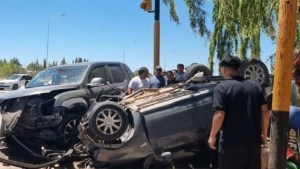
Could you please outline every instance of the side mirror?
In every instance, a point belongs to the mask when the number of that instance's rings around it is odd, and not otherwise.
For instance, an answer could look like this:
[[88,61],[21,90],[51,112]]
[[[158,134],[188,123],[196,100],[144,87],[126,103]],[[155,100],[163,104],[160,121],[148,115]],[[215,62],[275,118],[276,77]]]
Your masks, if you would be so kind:
[[104,80],[100,77],[96,77],[98,78],[93,78],[89,84],[86,85],[90,88],[97,87],[98,87],[105,84]]

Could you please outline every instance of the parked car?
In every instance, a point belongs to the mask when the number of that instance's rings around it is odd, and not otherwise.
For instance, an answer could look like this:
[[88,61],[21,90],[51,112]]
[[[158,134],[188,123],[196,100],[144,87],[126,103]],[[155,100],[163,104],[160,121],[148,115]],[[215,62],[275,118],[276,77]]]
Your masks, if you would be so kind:
[[59,66],[46,69],[38,74],[26,85],[25,89],[14,91],[0,95],[0,106],[1,110],[0,121],[0,133],[1,137],[12,138],[20,143],[24,146],[28,145],[45,146],[53,146],[61,148],[59,149],[67,148],[78,141],[77,134],[78,136],[77,127],[79,121],[86,112],[100,91],[104,94],[113,94],[115,91],[107,85],[95,83],[100,78],[126,90],[129,82],[132,77],[132,73],[128,66],[122,63],[116,62],[93,62],[91,63],[85,63]]
[[0,90],[16,90],[20,88],[22,86],[26,85],[32,78],[33,77],[29,74],[14,74],[10,76],[6,79],[0,81]]

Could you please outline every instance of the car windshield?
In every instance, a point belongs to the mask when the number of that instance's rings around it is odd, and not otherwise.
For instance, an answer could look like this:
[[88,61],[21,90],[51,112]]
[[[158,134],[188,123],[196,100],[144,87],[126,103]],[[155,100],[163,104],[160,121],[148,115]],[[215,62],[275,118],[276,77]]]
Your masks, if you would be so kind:
[[81,81],[86,70],[87,66],[73,66],[69,67],[60,67],[47,69],[37,74],[26,86],[26,88],[28,88],[44,86],[58,85],[65,84],[79,84]]
[[6,79],[11,80],[16,80],[20,79],[21,75],[20,75],[15,74],[10,76]]

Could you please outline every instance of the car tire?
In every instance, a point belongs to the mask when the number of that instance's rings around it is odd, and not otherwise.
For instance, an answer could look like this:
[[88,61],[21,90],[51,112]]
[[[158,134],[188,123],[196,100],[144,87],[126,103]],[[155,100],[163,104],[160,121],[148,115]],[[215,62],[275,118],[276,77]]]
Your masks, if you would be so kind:
[[244,77],[246,79],[257,82],[258,83],[262,86],[265,87],[269,85],[269,74],[268,69],[265,64],[261,61],[256,59],[249,60],[251,61],[245,60],[243,61],[240,67],[240,75]]
[[98,139],[106,141],[112,141],[117,139],[123,135],[128,127],[128,115],[120,105],[114,102],[109,101],[105,101],[103,102],[97,103],[97,105],[91,109],[88,119],[89,121],[88,133],[90,133],[95,137]]
[[185,79],[187,80],[193,77],[196,73],[201,72],[203,72],[203,75],[206,76],[212,76],[212,72],[210,71],[208,67],[202,64],[198,64],[194,63],[196,64],[190,64],[192,65],[188,66],[185,72]]
[[13,90],[17,90],[18,88],[18,84],[13,84],[12,89]]
[[78,133],[79,135],[77,128],[80,122],[80,120],[82,116],[77,114],[66,114],[63,118],[60,125],[58,130],[59,134],[60,138],[59,136],[58,144],[61,148],[66,149],[70,148],[71,147],[75,144],[79,142]]

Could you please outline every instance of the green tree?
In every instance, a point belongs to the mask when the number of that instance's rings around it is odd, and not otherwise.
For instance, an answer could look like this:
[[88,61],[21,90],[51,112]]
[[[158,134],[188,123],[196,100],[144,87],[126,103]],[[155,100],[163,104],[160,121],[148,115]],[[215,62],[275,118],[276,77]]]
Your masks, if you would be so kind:
[[47,62],[45,58],[43,61],[43,68],[46,69],[47,67]]
[[[260,58],[260,38],[263,34],[268,36],[273,40],[275,40],[276,31],[273,24],[276,24],[278,11],[278,1],[274,0],[220,0],[213,0],[212,20],[214,24],[213,32],[211,35],[205,24],[206,12],[204,9],[204,4],[205,0],[185,0],[185,3],[188,9],[191,28],[202,37],[210,37],[209,58],[208,60],[211,70],[213,70],[213,61],[215,56],[220,60],[226,53],[237,53],[244,60],[249,52],[250,58]],[[175,0],[163,0],[163,2],[169,6],[171,19],[177,23],[179,23],[179,18],[176,12]],[[298,14],[296,46],[300,46],[300,31],[299,12]],[[297,8],[300,8],[299,4]]]
[[78,63],[82,63],[83,61],[82,57],[79,57],[78,59]]
[[43,65],[39,63],[38,59],[35,60],[37,61],[29,63],[26,68],[28,71],[32,72],[32,74],[36,74],[38,72],[43,70],[44,69],[45,59]]
[[6,64],[1,65],[0,70],[0,77],[4,77],[12,74],[19,73],[23,73],[21,72],[25,70],[23,69],[22,68],[22,67],[14,63],[10,62],[8,63],[4,63]]
[[60,65],[64,65],[68,63],[66,61],[65,58],[63,58],[60,63]]

